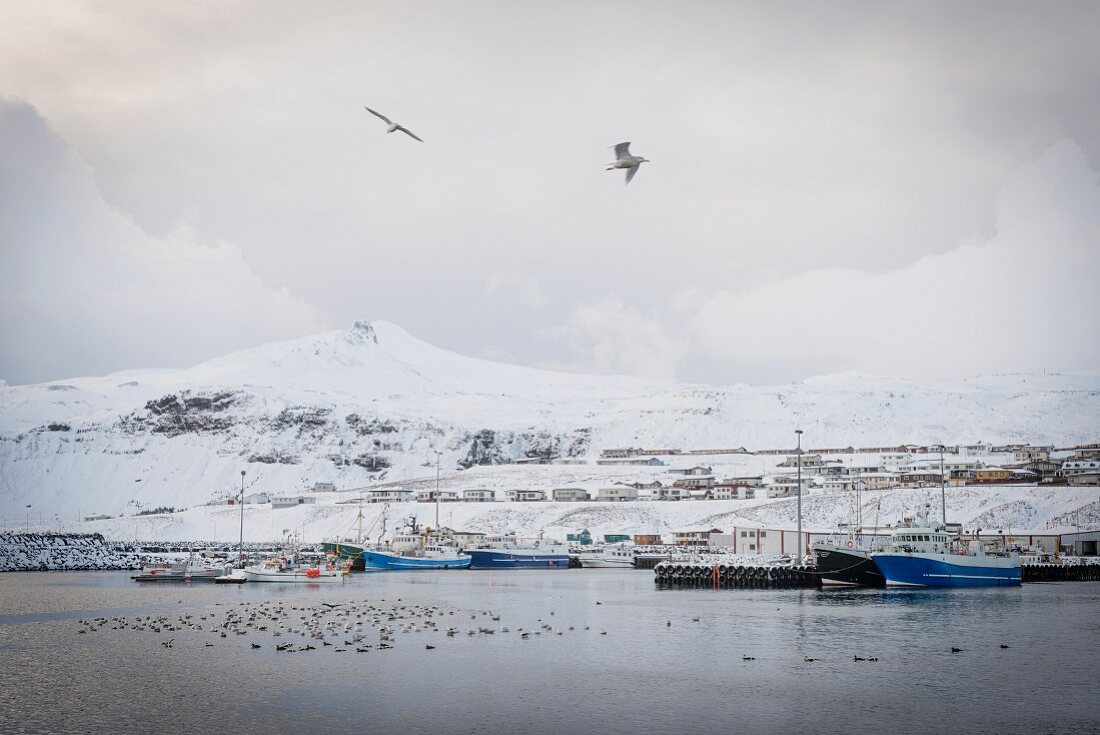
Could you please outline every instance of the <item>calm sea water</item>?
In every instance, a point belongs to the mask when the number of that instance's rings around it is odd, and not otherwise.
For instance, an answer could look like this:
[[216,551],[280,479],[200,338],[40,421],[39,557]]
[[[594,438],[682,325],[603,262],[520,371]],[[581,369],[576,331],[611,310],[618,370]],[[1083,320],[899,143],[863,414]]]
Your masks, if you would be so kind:
[[[1100,694],[1095,673],[1100,657],[1100,583],[1033,584],[1013,589],[920,591],[657,590],[651,572],[612,570],[361,573],[340,587],[248,584],[239,586],[137,584],[124,573],[0,574],[0,732],[322,733],[610,733],[1095,732],[1100,730]],[[270,631],[222,637],[208,629],[154,632],[104,627],[84,634],[79,619],[206,616],[211,627],[231,609],[246,612],[280,605],[289,619],[330,612],[321,602],[361,611],[366,606],[438,606],[438,631],[395,632],[391,649],[357,653],[334,634],[328,647],[298,636],[271,637]],[[292,641],[317,645],[317,651],[276,653],[274,645]],[[350,618],[367,629],[363,641],[377,645],[378,632],[361,618]],[[485,626],[499,632],[467,635]],[[517,630],[540,631],[524,639]]]

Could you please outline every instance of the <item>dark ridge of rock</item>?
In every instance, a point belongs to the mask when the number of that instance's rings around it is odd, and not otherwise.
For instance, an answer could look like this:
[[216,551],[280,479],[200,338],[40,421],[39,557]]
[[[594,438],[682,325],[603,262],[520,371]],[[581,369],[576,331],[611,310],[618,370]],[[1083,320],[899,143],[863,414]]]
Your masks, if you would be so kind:
[[246,461],[250,463],[276,464],[289,465],[296,465],[301,463],[300,457],[276,451],[263,454],[253,454],[248,457]]
[[375,472],[389,468],[391,466],[389,460],[382,456],[374,454],[368,454],[364,453],[353,459],[352,463],[371,472]]
[[398,433],[399,428],[396,424],[389,420],[376,418],[368,419],[361,417],[355,413],[345,416],[345,421],[351,429],[361,436],[380,434]]
[[69,432],[71,428],[70,424],[58,422],[56,423],[51,423],[47,425],[47,431],[52,432]]

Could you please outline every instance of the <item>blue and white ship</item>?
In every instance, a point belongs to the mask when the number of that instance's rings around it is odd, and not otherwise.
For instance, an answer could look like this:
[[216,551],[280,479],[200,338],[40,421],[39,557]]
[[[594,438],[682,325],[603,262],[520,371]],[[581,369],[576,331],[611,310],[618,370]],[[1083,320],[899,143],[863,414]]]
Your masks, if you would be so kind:
[[528,544],[517,539],[515,533],[502,535],[488,536],[475,547],[467,547],[463,552],[472,558],[470,569],[569,568],[568,546],[539,539]]
[[424,532],[413,518],[404,532],[395,535],[390,543],[384,547],[363,548],[361,555],[365,571],[398,570],[460,569],[470,567],[471,557],[460,552],[457,547],[446,539],[431,532]]
[[943,527],[931,524],[926,517],[897,528],[893,532],[890,545],[884,550],[870,554],[871,558],[883,575],[887,586],[950,587],[1014,586],[1021,584],[1021,562],[1018,554],[975,542],[973,549],[960,538],[949,535]]

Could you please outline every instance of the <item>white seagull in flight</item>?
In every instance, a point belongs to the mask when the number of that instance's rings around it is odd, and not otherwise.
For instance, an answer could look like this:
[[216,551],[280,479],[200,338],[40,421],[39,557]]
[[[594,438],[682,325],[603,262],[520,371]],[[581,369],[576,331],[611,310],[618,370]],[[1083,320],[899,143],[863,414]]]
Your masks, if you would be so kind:
[[416,140],[421,142],[425,142],[409,130],[403,126],[393,122],[385,116],[365,106],[365,109],[385,122],[388,126],[386,132],[391,133],[396,131],[400,131],[405,133]]
[[617,161],[607,164],[608,168],[605,170],[620,169],[626,169],[625,183],[629,184],[632,179],[637,172],[641,163],[650,161],[642,157],[631,155],[629,151],[630,142],[622,142],[614,146]]

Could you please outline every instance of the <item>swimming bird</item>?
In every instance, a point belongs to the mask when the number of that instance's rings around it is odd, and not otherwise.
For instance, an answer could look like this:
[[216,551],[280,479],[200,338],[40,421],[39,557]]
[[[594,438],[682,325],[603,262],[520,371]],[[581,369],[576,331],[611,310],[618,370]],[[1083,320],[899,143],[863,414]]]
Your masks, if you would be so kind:
[[755,660],[755,658],[750,656],[744,655],[742,657],[743,662],[744,661],[751,661]]
[[1010,647],[1006,644],[1000,644],[1000,648],[1002,649],[1006,649]]
[[854,654],[853,659],[854,662],[865,661],[865,659]]
[[957,653],[962,651],[962,649],[957,647],[951,647],[951,649],[950,649],[952,653]]
[[622,169],[626,169],[625,184],[629,184],[637,172],[641,163],[650,161],[642,157],[631,155],[629,151],[630,142],[622,142],[614,146],[616,161],[609,163],[605,170]]
[[816,660],[815,658],[807,657],[809,656],[804,656],[804,661],[807,662],[815,662]]
[[[391,133],[397,131],[403,132],[418,141],[425,142],[419,137],[403,126],[393,122],[388,118],[380,113],[365,106],[365,109],[372,114],[384,121],[388,126],[386,132]],[[398,602],[401,601],[399,597]]]

